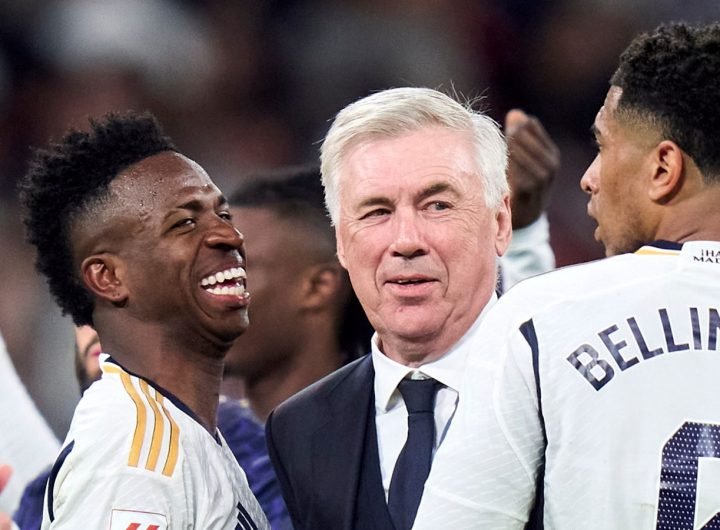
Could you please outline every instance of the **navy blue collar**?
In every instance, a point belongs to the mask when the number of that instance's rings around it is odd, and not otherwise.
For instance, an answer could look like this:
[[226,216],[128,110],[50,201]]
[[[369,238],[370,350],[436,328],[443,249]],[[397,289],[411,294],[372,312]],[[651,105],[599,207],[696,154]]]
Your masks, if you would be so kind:
[[[170,401],[178,408],[188,415],[204,429],[205,428],[197,415],[183,402],[173,394],[148,378],[132,372],[124,367],[109,355],[105,362],[113,363],[127,373],[133,376],[143,380]],[[217,429],[212,435],[216,442],[221,445],[221,443]]]
[[655,240],[647,245],[666,250],[682,250],[682,243],[675,242],[664,240]]

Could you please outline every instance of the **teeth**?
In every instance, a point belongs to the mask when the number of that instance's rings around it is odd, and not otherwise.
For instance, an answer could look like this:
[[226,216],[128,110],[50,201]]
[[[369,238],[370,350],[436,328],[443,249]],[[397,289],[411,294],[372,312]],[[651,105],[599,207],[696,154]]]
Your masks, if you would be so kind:
[[206,287],[211,286],[235,279],[246,279],[246,271],[241,267],[233,267],[226,270],[217,272],[202,279],[201,282],[201,286]]
[[238,296],[242,295],[245,291],[244,287],[241,285],[236,285],[232,286],[213,287],[206,290],[213,295],[225,295]]

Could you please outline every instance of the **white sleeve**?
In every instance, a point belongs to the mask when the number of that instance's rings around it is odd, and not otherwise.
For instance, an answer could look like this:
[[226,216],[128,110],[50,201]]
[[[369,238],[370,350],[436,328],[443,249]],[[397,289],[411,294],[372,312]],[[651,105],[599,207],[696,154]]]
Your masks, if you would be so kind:
[[[67,461],[54,478],[51,474],[47,495],[53,495],[53,503],[45,502],[42,530],[71,530],[79,528],[101,528],[111,530],[125,530],[129,528],[155,528],[159,530],[192,528],[187,519],[187,514],[192,513],[193,507],[188,503],[182,483],[144,469],[126,467],[121,471],[109,469],[97,471],[89,468],[78,460],[75,468]],[[53,513],[48,512],[50,505]]]
[[516,327],[514,331],[503,325],[503,316],[492,310],[480,328],[476,354],[472,353],[461,392],[457,411],[445,440],[436,453],[415,523],[414,529],[460,528],[465,529],[523,529],[535,500],[536,481],[544,450],[544,439],[538,411],[531,356],[528,343]]
[[538,219],[526,227],[513,230],[511,242],[507,251],[500,259],[501,276],[503,292],[509,289],[518,282],[532,276],[549,271],[555,268],[555,256],[550,244],[549,222],[544,212]]
[[14,472],[5,489],[0,494],[0,512],[13,513],[17,507],[25,485],[53,463],[59,449],[59,443],[32,400],[16,372],[3,340],[0,335],[0,423],[2,430],[0,437],[0,463],[12,465]]

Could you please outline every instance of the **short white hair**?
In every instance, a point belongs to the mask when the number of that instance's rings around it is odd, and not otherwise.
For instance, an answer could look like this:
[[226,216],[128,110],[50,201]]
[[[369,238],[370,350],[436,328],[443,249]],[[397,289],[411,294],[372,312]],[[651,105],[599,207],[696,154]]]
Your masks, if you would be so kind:
[[485,204],[491,208],[499,208],[509,191],[507,179],[507,145],[498,124],[485,114],[473,110],[469,104],[462,104],[448,95],[433,89],[405,87],[385,90],[363,98],[347,106],[337,114],[321,146],[321,171],[326,203],[333,225],[337,225],[340,211],[340,186],[339,177],[345,158],[352,149],[363,142],[386,138],[393,138],[428,127],[439,126],[449,130],[469,133],[474,144],[477,169],[483,184]]

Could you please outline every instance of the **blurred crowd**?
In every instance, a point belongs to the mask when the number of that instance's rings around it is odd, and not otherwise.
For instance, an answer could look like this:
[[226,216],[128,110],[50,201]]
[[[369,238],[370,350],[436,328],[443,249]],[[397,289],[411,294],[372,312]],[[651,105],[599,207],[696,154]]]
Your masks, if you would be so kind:
[[34,269],[31,249],[25,244],[15,194],[16,180],[25,171],[30,147],[61,136],[69,127],[85,128],[88,118],[115,110],[150,109],[184,152],[204,166],[218,185],[230,194],[251,172],[313,161],[330,119],[346,104],[379,89],[402,86],[428,86],[479,98],[478,105],[500,121],[509,108],[519,107],[539,117],[560,147],[564,164],[555,183],[548,214],[558,266],[599,258],[603,250],[594,240],[578,180],[595,153],[589,129],[621,50],[636,32],[670,20],[707,21],[720,19],[718,0],[26,0],[4,0],[0,5],[0,246],[0,328],[19,373],[57,435],[64,436],[78,395],[72,367],[72,332],[69,319],[62,317]]

